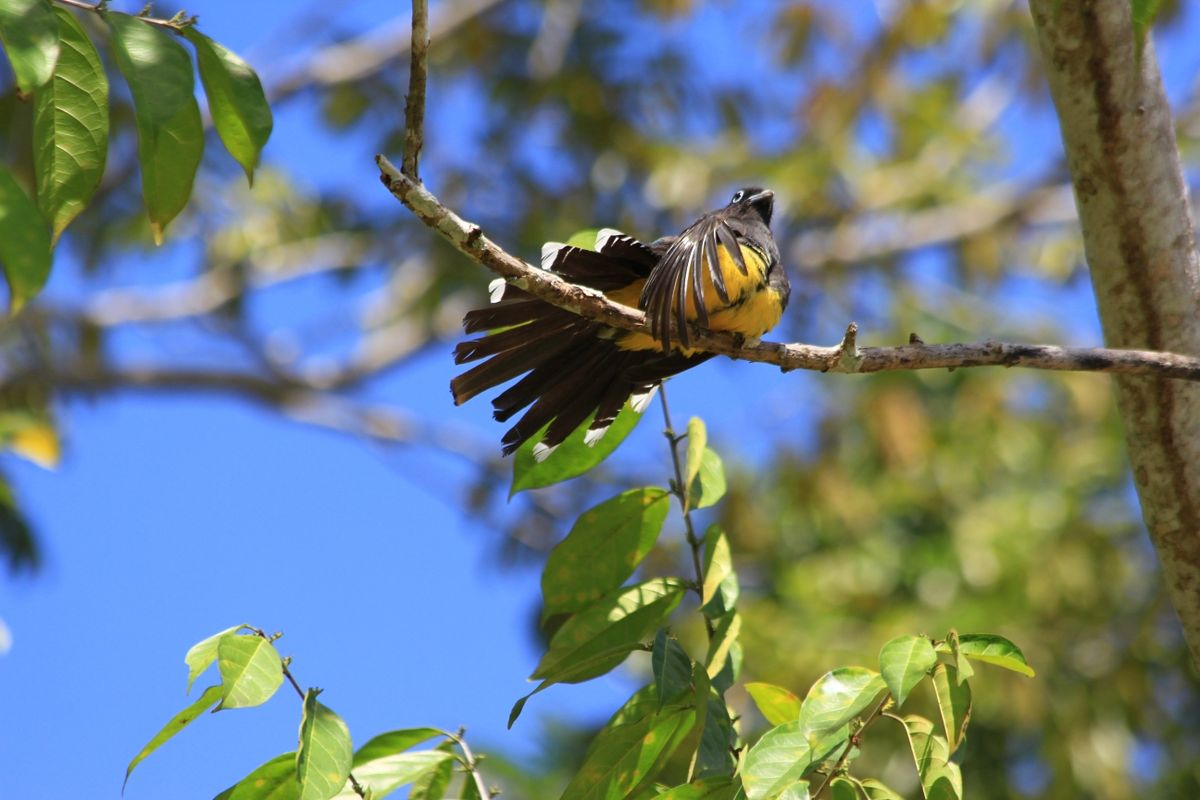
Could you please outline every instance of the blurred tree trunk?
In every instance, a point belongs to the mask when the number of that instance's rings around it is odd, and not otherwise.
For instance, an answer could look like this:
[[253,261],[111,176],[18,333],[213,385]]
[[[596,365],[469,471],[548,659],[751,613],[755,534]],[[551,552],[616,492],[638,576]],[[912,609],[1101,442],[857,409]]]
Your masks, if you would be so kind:
[[[1110,346],[1200,354],[1200,325],[1196,244],[1172,121],[1149,35],[1139,59],[1136,49],[1128,0],[1063,1],[1030,0],[1042,57],[1059,119],[1106,343]],[[1194,660],[1200,663],[1200,384],[1168,380],[1121,377],[1116,379],[1118,400],[1142,511]]]

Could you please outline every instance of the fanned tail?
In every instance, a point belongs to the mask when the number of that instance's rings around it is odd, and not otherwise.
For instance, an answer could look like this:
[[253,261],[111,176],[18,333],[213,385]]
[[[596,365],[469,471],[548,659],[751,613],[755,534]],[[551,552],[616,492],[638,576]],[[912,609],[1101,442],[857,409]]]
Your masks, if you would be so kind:
[[[614,331],[544,302],[515,287],[494,281],[491,289],[492,305],[469,312],[464,319],[465,332],[488,334],[460,343],[454,350],[455,363],[482,362],[450,381],[456,404],[460,404],[489,389],[525,375],[493,400],[494,418],[503,422],[526,409],[518,421],[501,439],[505,456],[545,429],[534,455],[542,459],[581,425],[592,419],[584,440],[591,446],[601,439],[629,398],[645,403],[661,381],[710,357],[707,353],[685,356],[677,352],[665,355],[657,350],[622,350]],[[543,248],[542,266],[576,283],[607,292],[634,286],[645,280],[670,241],[646,245],[618,231],[606,229],[598,233],[596,252],[551,242]]]

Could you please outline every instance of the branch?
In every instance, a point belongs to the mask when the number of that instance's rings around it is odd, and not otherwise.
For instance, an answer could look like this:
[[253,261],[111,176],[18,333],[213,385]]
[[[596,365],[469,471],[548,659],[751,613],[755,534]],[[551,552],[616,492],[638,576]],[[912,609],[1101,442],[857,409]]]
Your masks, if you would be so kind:
[[[150,4],[136,17],[147,23],[180,34],[187,29],[197,24],[198,17],[194,15],[188,15],[182,10],[169,19],[152,17],[148,12]],[[81,0],[53,0],[59,4],[94,13],[103,14],[108,10],[108,0],[100,0],[94,4],[88,3]]]
[[430,40],[428,26],[428,0],[412,0],[411,51],[409,87],[405,108],[405,148],[403,162],[403,172],[414,180],[419,180],[418,167],[419,154],[422,146],[427,75],[427,59]]
[[[1069,347],[994,342],[930,345],[917,342],[893,347],[856,347],[857,327],[852,324],[843,343],[830,347],[799,343],[742,343],[734,335],[692,328],[693,348],[738,359],[772,364],[786,371],[800,369],[827,372],[850,373],[991,366],[1019,367],[1059,371],[1082,371],[1165,377],[1200,382],[1200,358],[1156,351]],[[551,304],[584,317],[620,329],[650,333],[643,311],[608,300],[601,292],[567,282],[554,273],[537,268],[513,256],[483,234],[478,225],[467,222],[445,206],[421,184],[404,175],[383,155],[376,157],[384,185],[425,224],[440,233],[461,252],[514,285]]]

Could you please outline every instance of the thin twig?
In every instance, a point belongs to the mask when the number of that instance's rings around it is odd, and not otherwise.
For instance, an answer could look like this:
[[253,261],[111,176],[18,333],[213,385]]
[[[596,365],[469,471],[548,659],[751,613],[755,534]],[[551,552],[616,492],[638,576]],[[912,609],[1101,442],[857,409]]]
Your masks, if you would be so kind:
[[[143,14],[133,15],[145,22],[180,34],[197,23],[198,17],[194,15],[186,15],[182,11],[170,19],[158,18]],[[88,3],[81,0],[53,0],[59,4],[90,12],[102,14],[108,11],[107,2]]]
[[892,698],[888,691],[872,713],[858,730],[851,734],[840,756],[831,769],[825,776],[821,784],[811,796],[815,799],[820,797],[821,793],[825,790],[832,780],[845,765],[850,753],[859,742],[861,736],[871,724],[881,717],[884,710]]
[[[290,657],[281,660],[282,673],[294,689],[303,703],[307,695],[289,669]],[[348,779],[355,793],[366,799],[366,792],[352,773],[348,773]],[[282,634],[268,635],[263,629],[249,627],[252,632],[269,643],[273,643]]]
[[418,167],[419,155],[422,147],[427,75],[427,63],[429,40],[427,0],[412,0],[411,58],[410,63],[409,89],[405,109],[405,147],[403,161],[403,172],[414,180],[419,180]]
[[[942,344],[910,344],[898,346],[856,348],[854,358],[845,358],[847,351],[841,344],[830,347],[799,343],[742,343],[733,335],[693,327],[691,337],[694,349],[745,360],[773,364],[786,371],[797,369],[846,373],[995,366],[1018,367],[1057,371],[1085,371],[1200,381],[1200,358],[1166,352],[994,342]],[[401,173],[385,156],[376,156],[384,185],[425,224],[445,236],[458,250],[520,288],[553,305],[616,328],[650,334],[643,311],[608,300],[601,292],[567,282],[553,272],[536,268],[515,257],[484,235],[480,227],[462,219],[421,185]]]
[[471,776],[481,800],[491,800],[492,796],[486,785],[478,768],[478,762],[466,742],[465,737],[465,728],[460,728],[457,734],[452,734],[446,731],[441,732],[459,747],[463,754],[462,762]]
[[[690,513],[690,485],[684,480],[683,469],[679,458],[677,444],[687,436],[676,434],[672,423],[664,384],[658,388],[665,426],[664,434],[669,444],[675,476],[672,492],[679,500],[685,525],[686,539],[690,549],[697,582],[695,590],[703,601],[704,574],[700,550],[702,542],[696,535]],[[708,638],[711,643],[714,633],[714,627],[707,615],[702,614]]]

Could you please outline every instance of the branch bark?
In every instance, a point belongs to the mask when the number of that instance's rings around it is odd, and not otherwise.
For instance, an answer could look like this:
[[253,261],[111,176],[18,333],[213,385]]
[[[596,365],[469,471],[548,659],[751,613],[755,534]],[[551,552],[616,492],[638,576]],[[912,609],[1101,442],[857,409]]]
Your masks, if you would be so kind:
[[[994,342],[931,345],[918,342],[894,347],[857,347],[857,327],[851,324],[841,344],[827,347],[798,343],[744,343],[731,335],[692,328],[691,337],[696,349],[744,360],[773,364],[785,371],[797,369],[849,373],[990,366],[1020,367],[1062,371],[1089,371],[1136,375],[1154,375],[1200,382],[1200,358],[1161,352],[1096,348],[1079,348]],[[447,238],[457,249],[514,285],[558,307],[620,329],[648,332],[643,311],[609,301],[602,293],[564,281],[554,273],[534,267],[513,256],[483,234],[482,230],[447,208],[421,184],[407,177],[382,155],[377,157],[381,178],[390,191],[424,223]]]
[[[1168,106],[1149,35],[1140,56],[1136,52],[1128,2],[1030,0],[1048,81],[1060,122],[1106,343],[1111,346],[1200,354],[1199,292],[1200,268],[1189,204]],[[1167,585],[1194,659],[1200,663],[1200,471],[1200,386],[1156,377],[1118,377],[1116,389],[1144,519],[1159,555]]]

